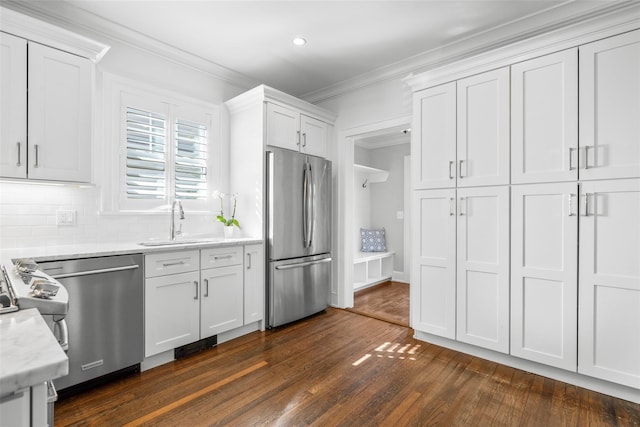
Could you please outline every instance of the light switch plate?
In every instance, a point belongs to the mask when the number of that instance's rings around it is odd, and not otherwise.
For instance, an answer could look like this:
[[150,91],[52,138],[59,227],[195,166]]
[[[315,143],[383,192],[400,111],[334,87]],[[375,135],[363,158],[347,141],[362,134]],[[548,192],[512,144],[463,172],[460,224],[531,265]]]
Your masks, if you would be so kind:
[[397,219],[402,220],[400,219],[404,219],[404,211],[397,211]]

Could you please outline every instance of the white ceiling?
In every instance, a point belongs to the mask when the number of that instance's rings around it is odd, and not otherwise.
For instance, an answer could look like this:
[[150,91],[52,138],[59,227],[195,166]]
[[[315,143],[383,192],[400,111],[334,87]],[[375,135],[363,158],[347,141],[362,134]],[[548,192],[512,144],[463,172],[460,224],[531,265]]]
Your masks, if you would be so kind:
[[[121,38],[135,39],[135,43],[152,50],[187,61],[210,64],[216,69],[233,74],[246,84],[263,83],[298,97],[313,98],[321,91],[338,87],[359,78],[406,72],[408,63],[414,67],[421,59],[443,57],[450,51],[459,57],[583,16],[616,4],[614,0],[584,1],[503,0],[493,1],[474,0],[462,1],[246,1],[74,0],[1,0],[3,5],[49,17],[51,22]],[[307,46],[296,47],[290,42],[295,35],[308,39]]]

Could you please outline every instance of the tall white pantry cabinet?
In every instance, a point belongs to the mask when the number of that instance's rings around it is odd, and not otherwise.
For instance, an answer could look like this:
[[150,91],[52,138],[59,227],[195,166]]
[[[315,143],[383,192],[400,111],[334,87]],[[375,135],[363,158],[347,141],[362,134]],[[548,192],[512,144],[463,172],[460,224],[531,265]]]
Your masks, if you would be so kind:
[[412,326],[417,332],[509,354],[517,367],[522,359],[640,390],[640,30],[635,30],[431,87],[414,82],[414,119],[412,180],[414,221],[412,272]]

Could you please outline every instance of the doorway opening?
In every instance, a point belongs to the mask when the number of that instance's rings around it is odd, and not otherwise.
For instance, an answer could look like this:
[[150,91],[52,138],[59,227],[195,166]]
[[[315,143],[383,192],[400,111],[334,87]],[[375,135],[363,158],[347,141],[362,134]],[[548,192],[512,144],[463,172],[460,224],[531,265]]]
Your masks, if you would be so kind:
[[337,295],[338,306],[409,327],[409,273],[410,247],[408,239],[410,206],[409,200],[410,174],[410,117],[402,117],[353,129],[343,134],[344,148],[342,168],[343,178],[339,198],[341,249]]

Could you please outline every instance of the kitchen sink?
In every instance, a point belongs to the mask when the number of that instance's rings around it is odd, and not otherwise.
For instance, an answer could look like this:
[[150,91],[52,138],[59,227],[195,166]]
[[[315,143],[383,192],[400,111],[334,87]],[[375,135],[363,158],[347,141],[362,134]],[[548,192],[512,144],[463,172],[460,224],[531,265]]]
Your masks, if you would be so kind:
[[204,238],[202,239],[192,239],[170,240],[151,240],[143,242],[138,243],[139,245],[144,246],[150,247],[157,246],[172,246],[188,244],[205,243],[212,243],[217,242],[225,240],[221,238]]

